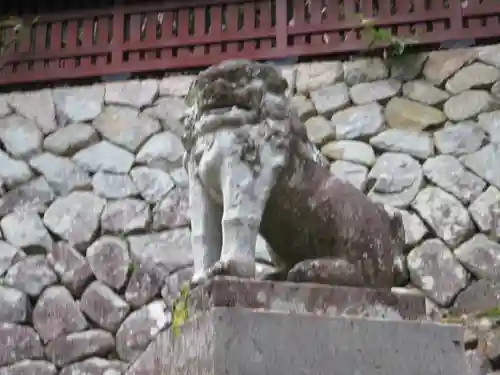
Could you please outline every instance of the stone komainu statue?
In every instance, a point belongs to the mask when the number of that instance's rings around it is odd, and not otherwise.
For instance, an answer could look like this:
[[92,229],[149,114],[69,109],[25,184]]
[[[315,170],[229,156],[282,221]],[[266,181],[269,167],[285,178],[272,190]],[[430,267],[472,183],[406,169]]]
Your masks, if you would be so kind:
[[200,73],[193,83],[186,99],[189,109],[185,119],[186,133],[183,139],[186,150],[184,161],[189,177],[189,192],[191,216],[191,237],[194,260],[194,285],[216,275],[229,275],[242,277],[255,277],[255,246],[258,232],[266,239],[272,250],[272,256],[288,280],[357,286],[391,287],[402,272],[402,254],[405,236],[400,214],[389,215],[381,205],[374,203],[359,190],[335,177],[330,171],[326,160],[308,139],[305,128],[292,108],[286,95],[287,83],[278,70],[271,65],[243,60],[233,60],[211,67]]

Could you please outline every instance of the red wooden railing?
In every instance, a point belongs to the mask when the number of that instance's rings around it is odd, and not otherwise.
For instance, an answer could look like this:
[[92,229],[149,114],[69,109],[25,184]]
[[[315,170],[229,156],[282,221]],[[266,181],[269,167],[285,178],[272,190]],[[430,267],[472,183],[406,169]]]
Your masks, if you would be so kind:
[[[147,3],[136,1],[125,5],[117,0],[108,0],[108,4],[97,8],[87,8],[41,13],[38,21],[31,29],[29,35],[4,54],[3,68],[0,72],[0,85],[40,81],[90,77],[122,73],[202,67],[230,58],[271,59],[295,56],[328,55],[363,50],[368,45],[360,34],[359,14],[366,18],[374,18],[378,26],[390,29],[394,35],[401,37],[415,37],[420,43],[431,43],[470,38],[483,38],[500,36],[500,0],[237,0],[181,0]],[[2,38],[8,38],[10,30],[3,30]]]

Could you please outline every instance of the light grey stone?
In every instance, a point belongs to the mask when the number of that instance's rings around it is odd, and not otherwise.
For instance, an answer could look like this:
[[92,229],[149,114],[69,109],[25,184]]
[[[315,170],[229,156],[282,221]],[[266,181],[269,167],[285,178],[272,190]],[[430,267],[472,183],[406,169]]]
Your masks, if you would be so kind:
[[450,77],[466,64],[472,61],[478,54],[472,49],[454,49],[456,50],[440,51],[434,51],[430,53],[424,66],[423,73],[424,77],[430,82],[435,85],[441,85],[444,81]]
[[443,154],[449,154],[457,156],[477,151],[483,144],[485,142],[486,136],[476,122],[470,121],[467,121],[455,124],[450,122],[446,124],[444,128],[439,130],[434,133],[434,141],[438,151]]
[[318,145],[324,144],[324,143],[335,139],[335,128],[333,123],[321,116],[313,116],[304,123],[309,140],[314,143]]
[[8,243],[0,239],[0,277],[9,269],[8,268],[26,255],[19,249],[14,247]]
[[55,117],[55,107],[51,89],[43,89],[42,90],[26,92],[19,92],[11,94],[9,103],[16,112],[22,116],[34,122],[42,132],[44,134],[49,134],[57,129],[57,125]]
[[468,314],[475,313],[479,311],[487,311],[498,307],[500,303],[500,289],[499,284],[493,283],[490,280],[482,279],[474,282],[459,294],[455,300],[453,306],[450,310],[451,314],[457,316],[461,316],[464,314]]
[[[0,323],[0,336],[2,339],[2,344],[0,347],[0,367],[14,364],[20,361],[30,359],[43,359],[44,355],[43,348],[38,334],[30,327],[12,323]],[[8,375],[12,375],[10,372]]]
[[460,246],[454,252],[459,261],[473,274],[480,279],[485,278],[493,282],[500,282],[500,244],[492,241],[484,234],[477,234],[469,240],[465,242]]
[[6,117],[7,116],[11,114],[13,110],[12,109],[9,104],[10,96],[9,94],[0,94],[0,118]]
[[447,92],[436,87],[430,83],[424,80],[416,80],[405,83],[402,88],[403,95],[408,98],[415,101],[419,102],[423,104],[432,106],[440,104],[447,100],[451,96]]
[[134,264],[154,264],[167,275],[173,271],[192,265],[192,258],[190,232],[190,228],[179,228],[152,234],[134,235],[128,236],[130,248],[130,255]]
[[22,291],[32,297],[38,297],[45,288],[56,283],[57,281],[57,277],[47,260],[45,256],[39,255],[34,255],[22,259],[9,268],[4,279],[5,285],[10,286]]
[[332,61],[328,62],[320,62],[304,63],[296,65],[297,72],[296,89],[298,93],[307,93],[324,86],[330,85],[342,79],[343,75],[342,64],[336,61]]
[[126,282],[131,262],[128,250],[128,245],[126,241],[120,238],[106,235],[98,239],[87,248],[86,257],[88,262],[94,274],[99,281],[115,290],[119,290]]
[[493,369],[491,364],[489,360],[485,354],[479,349],[473,350],[466,350],[467,375],[486,375],[490,374]]
[[500,144],[488,144],[476,152],[466,155],[461,158],[461,162],[468,168],[484,180],[496,187],[500,188]]
[[448,306],[459,292],[466,287],[469,279],[467,272],[455,257],[448,247],[440,239],[431,239],[424,242],[409,253],[407,259],[407,263],[412,283],[421,289],[432,300],[440,306]]
[[165,170],[169,170],[176,167],[180,167],[182,163],[182,158],[185,151],[180,139],[173,133],[169,131],[163,132],[153,136],[141,147],[136,156],[136,162],[142,164],[146,164],[151,167],[154,167]]
[[353,102],[357,105],[361,105],[379,101],[384,101],[398,94],[402,85],[400,81],[392,79],[384,80],[355,84],[350,90],[350,95]]
[[66,195],[75,190],[89,189],[91,185],[91,179],[88,173],[82,168],[68,158],[54,155],[50,153],[46,152],[32,158],[29,163],[32,168],[44,176],[55,192],[61,195]]
[[312,101],[303,95],[297,95],[292,97],[290,103],[291,107],[297,114],[299,118],[302,122],[306,122],[308,120],[312,117],[317,115],[316,109]]
[[474,229],[473,224],[466,208],[452,195],[436,187],[428,186],[418,193],[415,199],[412,203],[412,207],[424,221],[449,247],[454,248],[459,245],[471,235]]
[[33,325],[44,343],[51,341],[62,335],[83,331],[88,328],[88,324],[80,309],[68,290],[62,286],[51,286],[44,291],[39,298],[33,310]]
[[367,182],[368,168],[362,165],[347,161],[339,160],[331,164],[330,169],[331,172],[342,181],[349,183],[358,189],[364,191]]
[[497,44],[491,45],[481,46],[476,49],[478,61],[479,60],[483,62],[500,68],[500,46]]
[[51,231],[59,236],[73,246],[80,247],[88,245],[93,239],[96,234],[99,224],[100,217],[105,205],[105,200],[96,196],[89,192],[72,192],[70,195],[56,199],[46,211],[43,219],[44,223]]
[[26,162],[12,158],[6,153],[0,150],[0,177],[5,185],[6,188],[11,189],[19,185],[29,181],[33,177],[33,173]]
[[486,187],[486,183],[474,174],[466,170],[462,165],[458,159],[450,155],[441,155],[428,159],[423,165],[424,174],[428,180],[459,199],[463,204],[467,205],[478,197]]
[[148,203],[141,200],[129,198],[108,202],[103,210],[101,218],[101,228],[104,233],[119,234],[126,234],[140,232],[144,232],[148,227],[151,222],[152,218],[151,210]]
[[61,125],[64,125],[68,123],[75,123],[91,121],[97,117],[103,108],[104,98],[104,86],[100,84],[96,84],[89,86],[71,87],[57,88],[53,90],[53,95],[57,113]]
[[0,198],[0,216],[2,216],[12,212],[15,210],[31,210],[42,213],[46,210],[48,204],[50,204],[55,198],[55,193],[49,185],[44,177],[39,177],[15,188],[16,189],[10,191]]
[[433,141],[429,133],[423,132],[419,132],[403,129],[389,129],[381,133],[370,139],[370,144],[374,147],[385,151],[400,152],[408,154],[420,159],[426,159],[434,154],[434,146]]
[[192,278],[194,270],[192,267],[188,267],[181,269],[165,278],[163,286],[161,289],[161,295],[166,304],[168,309],[173,310],[175,302],[179,300],[183,287],[188,286]]
[[132,153],[107,141],[102,141],[98,143],[81,150],[72,157],[72,160],[86,170],[94,173],[99,171],[115,173],[127,173],[133,165],[135,157]]
[[187,108],[183,98],[175,97],[162,97],[155,101],[154,106],[145,109],[143,113],[159,121],[164,130],[170,130],[179,137],[183,136],[184,130],[182,119]]
[[453,94],[457,94],[466,90],[473,88],[483,87],[489,85],[493,85],[500,77],[500,71],[495,67],[478,62],[476,62],[461,69],[451,78],[446,82],[446,89]]
[[138,195],[139,191],[137,187],[132,180],[132,178],[127,174],[121,174],[109,173],[100,171],[93,176],[92,181],[93,192],[100,197],[111,199],[122,199]]
[[162,330],[170,323],[171,318],[170,314],[166,309],[166,304],[162,301],[154,301],[138,310],[131,313],[125,320],[117,331],[116,338],[117,353],[121,359],[130,363],[139,357],[149,344],[158,334]]
[[382,113],[382,108],[377,102],[364,105],[351,107],[340,111],[333,115],[331,121],[336,128],[336,139],[345,139],[349,140],[372,136],[381,131],[384,124],[384,119]]
[[500,111],[493,111],[486,113],[482,113],[478,115],[478,123],[479,127],[485,131],[489,136],[490,142],[496,143],[500,143]]
[[55,154],[63,156],[70,156],[78,151],[87,147],[94,143],[98,143],[99,139],[97,131],[90,125],[82,123],[74,123],[59,129],[45,138],[43,144],[44,149]]
[[158,95],[159,86],[157,81],[153,79],[146,79],[144,80],[131,80],[119,82],[107,82],[105,85],[105,91],[104,100],[106,104],[130,106],[138,108],[141,108],[148,105],[151,105]]
[[493,228],[495,227],[492,215],[494,212],[500,201],[500,191],[493,186],[489,186],[468,208],[472,218],[480,231],[484,233],[496,235],[500,238],[500,228],[497,223],[497,228]]
[[26,118],[17,115],[13,115],[0,119],[0,140],[7,152],[16,158],[26,159],[41,151],[43,139],[43,134],[34,122]]
[[368,179],[375,182],[368,195],[373,201],[384,204],[387,204],[400,209],[408,207],[419,191],[422,186],[424,181],[423,174],[420,164],[413,158],[409,155],[398,153],[386,152],[379,157],[368,175]]
[[344,80],[348,85],[352,86],[360,83],[369,82],[386,79],[388,76],[389,72],[387,67],[383,60],[379,58],[362,58],[351,61],[347,61],[343,63]]
[[153,217],[153,230],[158,231],[188,226],[190,222],[189,217],[189,194],[187,188],[177,188],[177,187],[172,190],[159,202],[155,206],[152,211]]
[[174,96],[183,97],[187,95],[190,87],[192,83],[196,76],[192,75],[177,75],[175,76],[170,76],[166,77],[159,82],[159,94],[162,96]]
[[104,138],[117,145],[122,147],[127,150],[135,153],[142,145],[148,139],[154,134],[161,130],[159,122],[149,116],[141,114],[135,109],[127,107],[113,106],[107,106],[94,121],[94,126]]
[[348,161],[369,167],[373,165],[375,162],[376,157],[373,149],[370,145],[360,141],[341,140],[339,141],[330,142],[321,147],[321,152],[330,159]]
[[168,276],[162,273],[162,270],[158,269],[155,264],[151,263],[146,264],[136,263],[133,268],[132,273],[125,291],[124,298],[131,307],[135,309],[142,307],[153,300],[158,294],[162,285],[168,280]]
[[337,110],[345,108],[350,102],[348,87],[344,82],[319,88],[310,92],[310,97],[315,107],[318,114],[327,117],[331,117]]
[[26,294],[14,288],[0,285],[0,323],[26,323],[30,318],[30,302]]
[[417,131],[422,131],[431,126],[440,125],[446,121],[446,115],[440,110],[431,106],[425,105],[421,103],[404,98],[394,97],[387,104],[385,108],[385,115],[389,128],[398,128]]
[[85,375],[120,375],[124,374],[128,366],[127,364],[121,361],[115,360],[110,360],[102,358],[96,357],[91,357],[80,362],[74,363],[61,369],[59,375],[74,375],[78,374]]
[[15,363],[9,366],[0,368],[0,375],[27,375],[31,374],[36,375],[57,375],[57,370],[56,366],[49,362],[44,360],[31,360],[27,359]]
[[81,310],[95,323],[100,327],[110,332],[116,332],[120,325],[127,315],[130,309],[127,303],[111,289],[98,281],[95,281],[89,286],[87,288],[81,296],[80,305]]
[[15,211],[3,217],[0,222],[0,226],[5,239],[14,246],[22,249],[29,253],[35,253],[40,252],[44,253],[51,250],[53,245],[53,241],[49,233],[45,227],[38,213],[31,211]]
[[138,188],[141,195],[148,203],[157,203],[173,189],[175,185],[169,174],[159,169],[155,169],[146,167],[135,167],[130,172],[130,174],[134,183]]
[[445,102],[443,109],[448,118],[453,121],[462,121],[470,119],[481,113],[493,110],[498,108],[498,104],[494,100],[494,99],[487,91],[474,89],[465,91],[457,95],[452,97]]
[[401,215],[405,232],[405,244],[408,249],[418,244],[429,232],[427,228],[418,215],[412,212],[395,208],[389,205],[384,205],[384,208],[390,213],[397,212]]

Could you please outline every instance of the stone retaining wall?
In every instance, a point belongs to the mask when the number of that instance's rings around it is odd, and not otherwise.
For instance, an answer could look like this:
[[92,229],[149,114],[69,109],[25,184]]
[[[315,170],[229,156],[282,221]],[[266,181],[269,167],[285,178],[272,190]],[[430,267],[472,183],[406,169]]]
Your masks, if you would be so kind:
[[[180,141],[183,98],[193,77],[175,76],[157,80],[132,81],[4,95],[0,97],[0,230],[0,375],[42,374],[68,375],[82,370],[91,375],[120,374],[170,321],[170,309],[181,281],[190,278],[190,252],[185,171],[181,167],[183,148]],[[431,312],[439,314],[446,310],[457,316],[500,305],[500,287],[493,282],[500,279],[500,246],[495,240],[500,234],[496,218],[500,211],[500,45],[411,56],[389,66],[377,58],[306,64],[284,68],[294,96],[293,102],[306,125],[309,136],[332,162],[330,169],[375,199],[403,212],[407,237],[410,284],[427,295]],[[483,353],[495,363],[500,360],[500,333],[490,320]],[[265,242],[259,240],[260,273],[268,269]]]

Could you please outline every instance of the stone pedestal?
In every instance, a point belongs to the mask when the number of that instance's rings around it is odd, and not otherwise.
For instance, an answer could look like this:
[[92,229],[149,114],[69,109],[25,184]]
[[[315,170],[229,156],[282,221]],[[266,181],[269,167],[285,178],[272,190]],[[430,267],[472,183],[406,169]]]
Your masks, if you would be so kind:
[[458,325],[435,323],[425,318],[425,302],[422,296],[369,289],[326,286],[311,284],[276,283],[231,279],[216,280],[193,291],[190,297],[190,320],[183,326],[179,335],[175,336],[169,331],[162,332],[128,371],[126,375],[175,375],[179,374],[210,375],[437,375],[466,375],[466,363],[463,341],[465,329]]

